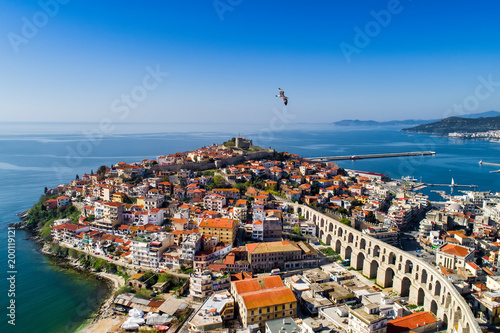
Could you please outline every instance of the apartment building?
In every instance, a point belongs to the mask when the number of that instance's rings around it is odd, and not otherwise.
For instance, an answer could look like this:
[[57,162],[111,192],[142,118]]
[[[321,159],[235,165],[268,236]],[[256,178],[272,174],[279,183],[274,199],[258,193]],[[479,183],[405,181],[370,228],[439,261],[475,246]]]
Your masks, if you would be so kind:
[[220,242],[233,244],[237,234],[238,226],[238,220],[233,219],[221,218],[209,218],[200,222],[199,227],[200,233],[218,238]]
[[189,323],[189,332],[201,333],[211,331],[223,331],[223,323],[234,318],[235,308],[234,299],[226,289],[212,294],[208,300],[201,307]]
[[267,321],[288,317],[296,317],[297,313],[297,301],[293,293],[289,288],[284,286],[280,276],[265,276],[267,277],[248,279],[231,282],[231,293],[234,297],[239,309],[240,316],[243,326],[246,328],[251,325],[257,326],[262,330]]
[[226,205],[226,199],[223,195],[215,194],[211,194],[204,197],[203,200],[204,205],[205,209],[212,211],[219,212],[221,212],[223,207]]
[[200,250],[202,243],[202,239],[203,235],[199,233],[192,233],[187,235],[186,235],[181,245],[181,250],[180,259],[184,260],[185,261],[193,261],[195,256],[195,253]]
[[194,300],[199,301],[204,301],[215,292],[226,289],[230,288],[230,274],[223,272],[218,273],[208,270],[204,271],[193,271],[190,275],[190,294]]
[[362,232],[372,237],[380,240],[384,242],[393,246],[398,246],[399,233],[397,228],[393,228],[385,227],[381,226],[383,227],[370,227],[365,229],[364,228]]
[[130,245],[131,252],[132,258],[132,264],[139,265],[144,267],[153,268],[158,268],[160,260],[163,260],[163,254],[169,246],[173,245],[174,237],[170,234],[165,234],[163,239],[158,239],[152,240],[147,236],[139,236],[133,239]]
[[216,189],[213,189],[212,192],[214,194],[218,194],[223,196],[227,199],[239,199],[240,197],[240,192],[238,189],[232,188],[220,188]]
[[302,258],[302,251],[295,243],[288,241],[280,241],[276,242],[254,243],[245,245],[248,252],[248,260],[250,263],[252,270],[271,270],[275,268],[284,269],[287,262],[300,261]]
[[65,223],[51,227],[51,232],[53,240],[59,242],[63,242],[67,244],[74,245],[76,240],[75,236],[83,232],[89,231],[88,225],[83,224]]

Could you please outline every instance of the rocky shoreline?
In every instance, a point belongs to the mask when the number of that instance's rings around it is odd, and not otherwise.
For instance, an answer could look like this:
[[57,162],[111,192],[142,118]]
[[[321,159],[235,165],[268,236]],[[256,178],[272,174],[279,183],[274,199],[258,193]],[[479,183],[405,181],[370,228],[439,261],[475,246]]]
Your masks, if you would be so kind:
[[97,327],[106,320],[111,318],[112,319],[116,318],[112,307],[115,296],[115,292],[124,284],[123,278],[117,275],[100,272],[94,272],[79,265],[77,260],[73,260],[66,257],[61,257],[51,253],[49,245],[45,243],[38,237],[32,237],[33,240],[44,244],[40,251],[42,254],[49,256],[55,260],[55,264],[61,268],[70,269],[82,274],[90,276],[102,281],[105,281],[107,285],[107,289],[105,297],[100,300],[100,304],[97,310],[90,316],[86,320],[82,326],[77,329],[77,332],[86,333],[95,332]]
[[[69,269],[73,270],[81,274],[87,275],[97,279],[98,280],[105,281],[107,285],[107,290],[106,295],[99,308],[92,316],[91,318],[94,318],[94,321],[98,320],[101,316],[105,315],[109,315],[112,302],[114,298],[114,293],[119,287],[112,278],[108,276],[109,274],[105,274],[94,272],[83,267],[79,265],[77,260],[73,260],[66,257],[61,257],[54,254],[50,252],[49,245],[45,243],[38,237],[32,237],[33,240],[44,244],[40,251],[42,254],[49,256],[54,259],[56,265],[62,268]],[[118,276],[115,277],[119,278]]]
[[18,214],[17,215],[22,221],[10,223],[9,227],[19,230],[23,230],[29,233],[29,237],[26,238],[42,245],[39,251],[43,254],[50,257],[57,266],[66,269],[70,269],[77,272],[106,282],[106,290],[104,298],[98,296],[100,304],[97,310],[90,316],[86,320],[85,324],[78,328],[77,332],[94,332],[93,328],[107,318],[114,316],[114,312],[111,308],[113,303],[115,293],[124,283],[123,278],[117,275],[99,272],[95,272],[79,265],[78,260],[59,256],[51,252],[50,248],[50,244],[46,243],[43,238],[39,236],[39,229],[28,228],[26,219],[29,209]]

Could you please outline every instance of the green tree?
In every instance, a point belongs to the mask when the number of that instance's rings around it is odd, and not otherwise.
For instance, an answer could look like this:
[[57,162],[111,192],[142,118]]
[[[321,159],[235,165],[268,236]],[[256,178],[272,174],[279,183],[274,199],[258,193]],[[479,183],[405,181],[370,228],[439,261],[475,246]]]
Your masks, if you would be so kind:
[[347,218],[343,218],[339,221],[342,223],[348,226],[351,226],[351,221]]
[[115,296],[117,296],[124,293],[130,293],[134,291],[135,290],[131,287],[126,285],[120,288],[115,292]]
[[311,195],[315,195],[319,194],[320,188],[318,183],[314,182],[312,186],[311,187]]
[[377,220],[375,214],[374,215],[373,211],[370,211],[367,215],[365,219],[368,222],[373,223],[377,222]]
[[303,236],[302,235],[301,229],[299,224],[295,224],[292,230],[293,233],[299,236]]
[[227,187],[227,185],[224,179],[221,175],[215,175],[213,179],[214,184],[215,188],[223,188]]
[[346,169],[340,168],[337,170],[337,174],[343,176],[348,176],[347,172],[344,170]]
[[354,199],[351,203],[351,207],[362,206],[362,202],[358,201],[360,200]]
[[244,194],[246,192],[247,188],[247,186],[243,183],[236,183],[234,186],[234,188],[238,189],[240,192],[240,194]]
[[104,176],[105,173],[107,169],[106,166],[102,165],[103,166],[100,166],[97,172],[98,175]]
[[338,213],[342,215],[345,215],[349,212],[343,207],[339,207],[337,210]]

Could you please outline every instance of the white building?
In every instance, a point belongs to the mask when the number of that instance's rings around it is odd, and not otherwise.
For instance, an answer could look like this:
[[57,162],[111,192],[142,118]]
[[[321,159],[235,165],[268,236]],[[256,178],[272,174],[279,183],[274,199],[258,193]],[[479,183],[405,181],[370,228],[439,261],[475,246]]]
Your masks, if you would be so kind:
[[186,235],[181,245],[181,250],[180,259],[188,261],[193,261],[194,259],[195,253],[200,250],[201,246],[202,238],[203,235],[199,233],[193,233]]
[[387,325],[387,318],[384,314],[380,313],[379,306],[375,304],[369,304],[359,308],[349,310],[349,317],[348,321],[349,329],[349,333],[385,333]]

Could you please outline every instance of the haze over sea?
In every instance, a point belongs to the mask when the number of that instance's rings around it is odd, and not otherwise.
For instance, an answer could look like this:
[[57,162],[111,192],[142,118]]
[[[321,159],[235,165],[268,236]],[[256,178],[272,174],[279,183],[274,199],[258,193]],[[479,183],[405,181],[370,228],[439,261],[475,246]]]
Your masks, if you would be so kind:
[[[436,152],[435,156],[339,161],[339,166],[351,169],[385,173],[394,179],[409,175],[429,183],[450,183],[452,176],[457,184],[475,184],[482,190],[500,191],[500,174],[489,173],[499,168],[478,165],[479,160],[500,163],[500,143],[477,140],[459,140],[427,135],[403,133],[394,128],[339,128],[324,124],[289,124],[280,131],[269,130],[271,124],[248,124],[244,125],[230,124],[115,124],[114,129],[103,137],[90,141],[85,133],[95,133],[99,126],[95,124],[29,123],[0,123],[0,215],[0,253],[4,254],[2,265],[1,293],[7,294],[9,287],[7,280],[7,224],[18,221],[16,214],[31,207],[43,192],[45,186],[51,188],[70,181],[78,174],[97,170],[100,165],[109,165],[122,161],[131,162],[166,154],[189,150],[223,141],[238,135],[253,139],[254,144],[307,157],[432,150]],[[39,246],[25,239],[28,235],[21,231],[16,231],[16,326],[7,325],[7,297],[2,297],[0,307],[3,311],[0,332],[72,332],[96,309],[99,297],[98,291],[104,289],[104,283],[68,270],[60,269],[38,251]],[[431,200],[440,200],[438,196],[431,194]],[[423,192],[430,195],[430,188]]]

